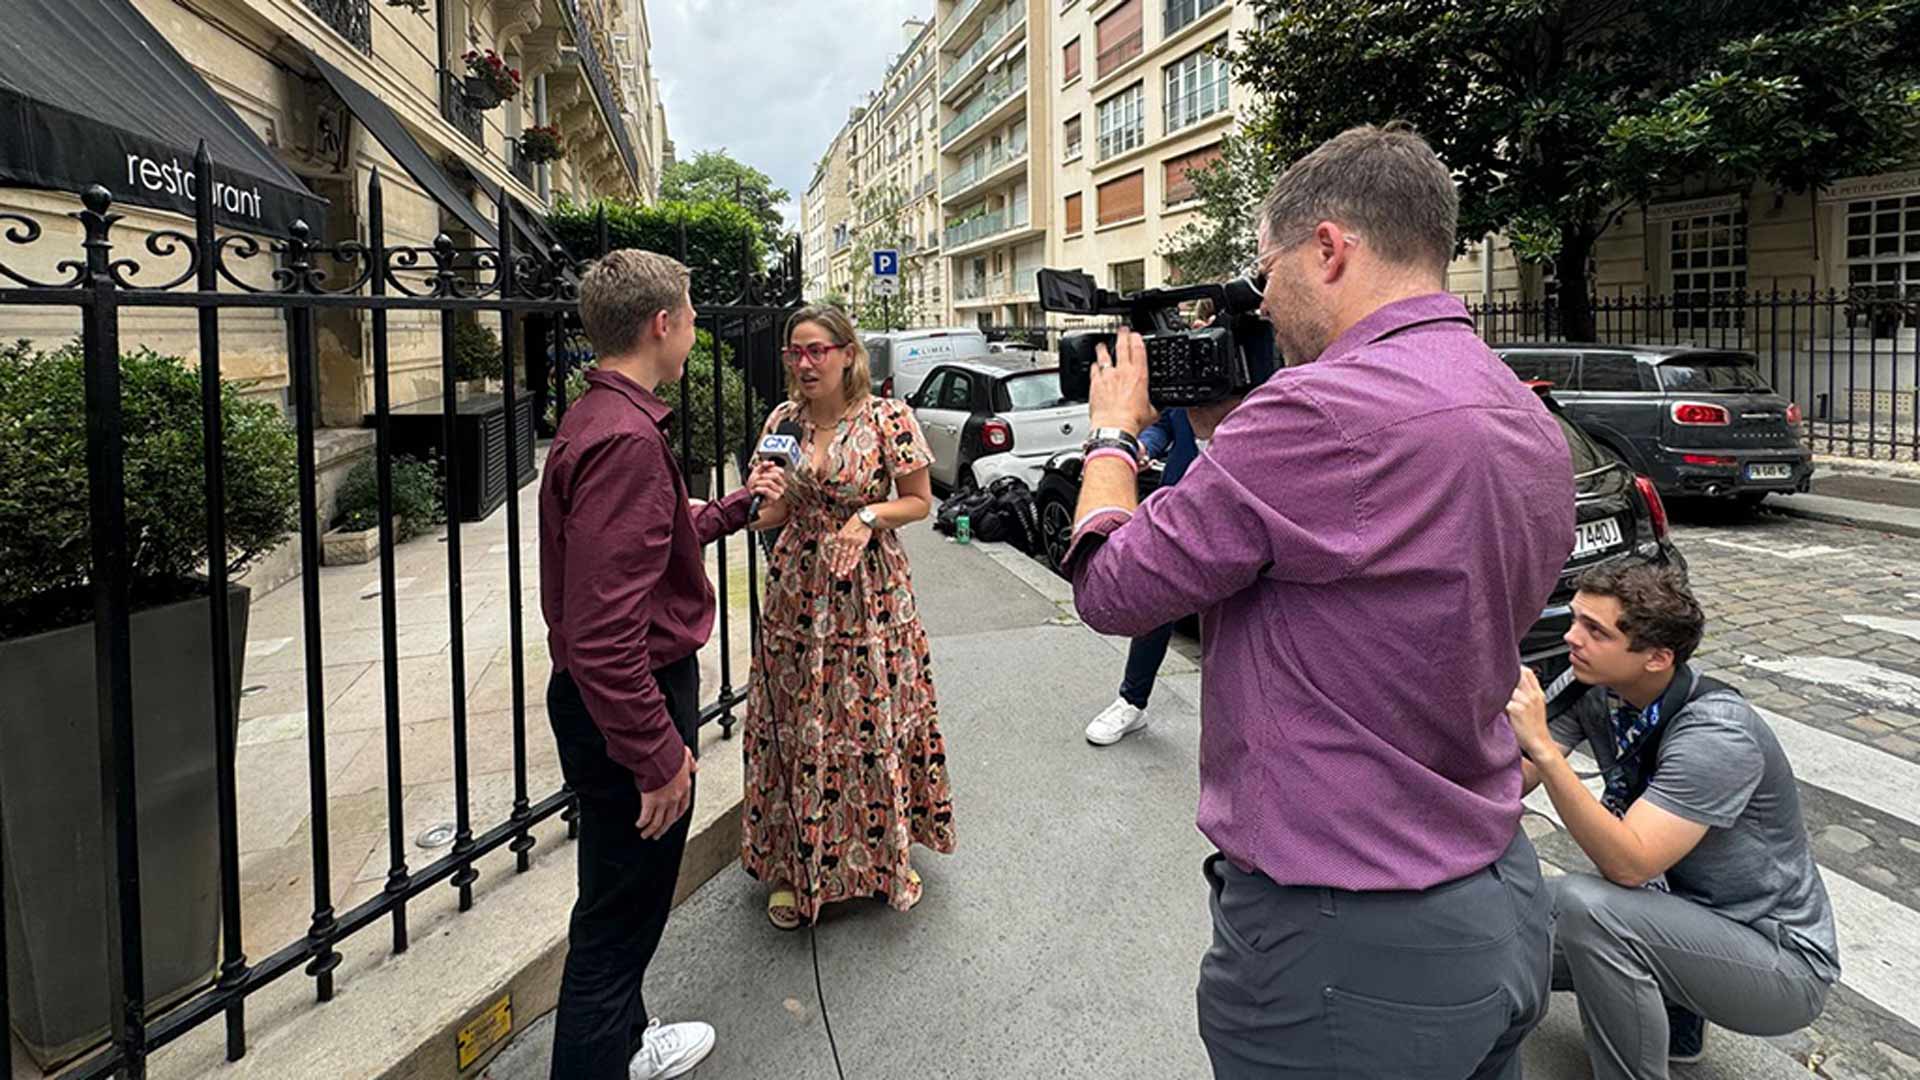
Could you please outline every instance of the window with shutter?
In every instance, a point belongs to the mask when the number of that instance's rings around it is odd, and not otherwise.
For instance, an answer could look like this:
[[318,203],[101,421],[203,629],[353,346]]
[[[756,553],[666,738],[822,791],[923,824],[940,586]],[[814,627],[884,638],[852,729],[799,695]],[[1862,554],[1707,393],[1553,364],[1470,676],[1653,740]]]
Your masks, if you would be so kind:
[[1077,192],[1066,196],[1064,212],[1065,224],[1065,234],[1069,236],[1080,235],[1083,231],[1083,195]]
[[1164,204],[1170,207],[1194,200],[1197,196],[1191,177],[1192,172],[1206,168],[1220,158],[1222,152],[1218,144],[1165,161],[1164,167]]
[[1097,213],[1098,224],[1103,225],[1130,220],[1144,215],[1144,172],[1138,171],[1100,185],[1097,191],[1098,202]]
[[1079,77],[1081,72],[1080,39],[1076,37],[1065,45],[1063,51],[1063,83],[1070,83]]
[[1096,25],[1096,40],[1098,51],[1096,61],[1096,78],[1104,77],[1141,54],[1143,45],[1142,0],[1125,0]]

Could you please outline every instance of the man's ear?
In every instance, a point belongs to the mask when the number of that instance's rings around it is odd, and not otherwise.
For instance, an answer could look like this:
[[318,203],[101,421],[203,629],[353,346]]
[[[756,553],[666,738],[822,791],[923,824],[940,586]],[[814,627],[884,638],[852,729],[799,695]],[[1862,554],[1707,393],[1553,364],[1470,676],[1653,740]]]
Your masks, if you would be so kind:
[[1350,267],[1350,260],[1354,246],[1347,238],[1345,232],[1336,222],[1322,221],[1316,226],[1314,239],[1320,254],[1320,267],[1324,283],[1331,284],[1339,280]]
[[654,313],[649,322],[648,328],[652,337],[658,339],[665,339],[671,331],[671,315],[667,310],[663,309]]
[[1676,657],[1673,650],[1663,647],[1656,647],[1649,650],[1644,661],[1644,670],[1651,674],[1656,674],[1672,671],[1677,667]]

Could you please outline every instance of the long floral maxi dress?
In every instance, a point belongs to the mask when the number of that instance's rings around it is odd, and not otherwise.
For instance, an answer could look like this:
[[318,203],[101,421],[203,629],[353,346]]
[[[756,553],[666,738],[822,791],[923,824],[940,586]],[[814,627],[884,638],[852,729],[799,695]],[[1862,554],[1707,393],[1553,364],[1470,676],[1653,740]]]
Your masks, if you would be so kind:
[[[933,456],[911,411],[899,400],[872,398],[854,406],[832,432],[816,432],[802,408],[789,401],[775,409],[766,429],[792,419],[806,431],[807,456],[790,478],[786,497],[792,512],[771,556],[763,625],[744,729],[745,783],[742,858],[746,869],[762,882],[792,886],[801,918],[813,920],[824,903],[869,896],[904,910],[918,900],[921,886],[909,877],[912,844],[950,854],[955,844],[944,740],[938,728],[927,637],[917,612],[906,552],[893,530],[878,530],[849,578],[836,579],[829,570],[828,542],[860,508],[892,499],[895,478],[929,466]],[[821,437],[829,440],[823,473],[814,472],[812,451]]]

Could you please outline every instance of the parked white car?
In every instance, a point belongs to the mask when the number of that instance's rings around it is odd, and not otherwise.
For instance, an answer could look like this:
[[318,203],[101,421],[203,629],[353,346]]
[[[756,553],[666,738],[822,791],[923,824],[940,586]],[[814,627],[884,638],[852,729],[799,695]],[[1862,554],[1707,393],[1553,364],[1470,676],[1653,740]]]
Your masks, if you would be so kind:
[[869,352],[873,392],[882,397],[907,397],[917,390],[934,366],[944,362],[986,357],[990,353],[985,333],[976,329],[950,327],[865,334],[862,339]]
[[[1082,445],[1089,427],[1086,404],[1065,402],[1060,396],[1057,367],[1036,367],[1029,359],[1007,356],[946,363],[935,366],[909,400],[936,457],[930,473],[936,487],[946,490],[963,489],[982,482],[975,465],[985,458],[1020,459],[1041,465],[1056,452]],[[995,466],[997,476],[1002,468],[1025,468],[1004,460]]]

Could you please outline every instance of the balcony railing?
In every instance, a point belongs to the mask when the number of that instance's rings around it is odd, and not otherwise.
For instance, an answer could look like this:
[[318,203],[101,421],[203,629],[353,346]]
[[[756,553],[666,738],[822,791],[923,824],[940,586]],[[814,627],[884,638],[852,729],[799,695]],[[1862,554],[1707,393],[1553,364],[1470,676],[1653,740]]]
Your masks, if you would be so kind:
[[511,172],[530,188],[535,185],[535,164],[526,158],[517,141],[510,141],[508,145],[508,155]]
[[979,39],[956,60],[942,79],[940,91],[943,95],[975,69],[997,43],[1015,27],[1024,24],[1026,17],[1025,0],[1015,0],[990,19],[982,30]]
[[461,78],[450,72],[441,72],[441,112],[443,117],[477,146],[484,147],[484,117],[481,111],[474,108],[467,103]]
[[1015,160],[1025,157],[1028,152],[1028,141],[1024,135],[1008,142],[975,159],[948,177],[942,184],[942,198],[951,198]]
[[945,245],[949,248],[962,246],[1006,232],[1027,227],[1029,223],[1029,207],[1022,203],[1016,203],[1013,207],[980,215],[946,230]]
[[1005,274],[997,274],[984,277],[963,279],[954,288],[954,299],[958,302],[967,302],[1006,294],[1009,290],[1009,277]]
[[1143,46],[1143,31],[1137,29],[1099,53],[1096,59],[1096,79],[1104,77],[1141,54]]
[[[594,43],[592,31],[603,29],[583,19],[578,0],[560,0],[563,21],[574,40],[578,62],[599,104],[623,158],[632,173],[637,176],[640,171],[638,159],[625,125],[621,120],[624,111],[619,97],[601,61]],[[589,8],[588,12],[598,19],[598,8]]]
[[882,115],[890,115],[903,100],[910,96],[926,75],[925,69],[928,65],[924,60],[916,63],[909,73],[892,94],[886,100],[882,108]]
[[1164,131],[1170,134],[1226,110],[1229,105],[1229,81],[1222,67],[1220,76],[1215,80],[1197,87],[1185,94],[1168,100],[1164,106]]
[[984,0],[963,0],[948,17],[945,24],[950,29],[942,35],[941,42],[943,46],[953,38],[954,33],[981,4]]
[[1025,91],[1028,80],[1026,64],[1022,63],[1012,67],[1006,72],[987,81],[950,122],[943,127],[941,145],[945,147],[1015,95]]
[[1227,0],[1168,0],[1164,14],[1163,37],[1171,37],[1207,13],[1223,5]]
[[306,0],[306,5],[333,29],[352,43],[361,51],[370,55],[372,50],[370,0]]

